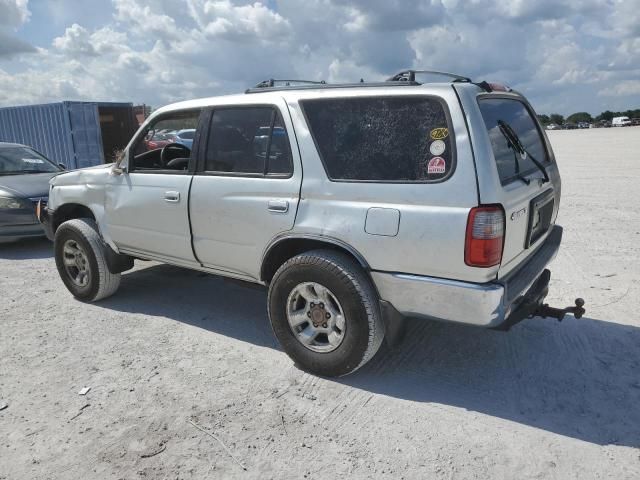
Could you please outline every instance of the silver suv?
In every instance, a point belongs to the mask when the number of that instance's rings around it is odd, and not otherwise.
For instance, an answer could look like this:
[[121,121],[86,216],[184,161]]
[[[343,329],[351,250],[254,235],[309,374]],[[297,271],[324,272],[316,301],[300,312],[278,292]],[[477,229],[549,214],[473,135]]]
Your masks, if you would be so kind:
[[[48,207],[40,213],[49,235],[55,238],[55,260],[63,282],[77,299],[94,302],[113,294],[120,284],[120,273],[133,267],[134,259],[153,260],[268,286],[268,312],[273,329],[285,352],[302,368],[321,375],[338,376],[355,371],[373,357],[385,338],[396,336],[403,317],[416,317],[504,329],[533,314],[561,318],[568,311],[580,317],[583,305],[557,310],[543,304],[551,275],[545,268],[558,252],[563,229],[555,224],[560,198],[560,178],[553,152],[531,106],[522,95],[503,86],[451,75],[436,84],[415,81],[422,71],[405,71],[382,83],[333,84],[268,80],[242,94],[182,102],[158,109],[137,132],[118,163],[61,174],[51,180]],[[179,142],[174,132],[194,130],[191,142]]]

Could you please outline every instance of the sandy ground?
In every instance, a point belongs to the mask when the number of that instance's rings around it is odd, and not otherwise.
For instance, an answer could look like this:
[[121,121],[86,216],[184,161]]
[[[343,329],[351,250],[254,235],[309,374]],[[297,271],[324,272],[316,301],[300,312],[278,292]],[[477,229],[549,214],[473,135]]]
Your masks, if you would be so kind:
[[[61,284],[46,240],[0,247],[0,402],[9,406],[0,412],[0,479],[326,478],[561,479],[639,479],[640,475],[640,324],[637,304],[640,287],[640,128],[550,132],[563,177],[563,198],[559,222],[565,226],[564,246],[553,267],[551,302],[567,305],[578,295],[587,300],[587,316],[581,320],[532,319],[505,333],[411,320],[406,339],[397,349],[384,352],[357,374],[338,380],[321,379],[299,371],[276,345],[265,312],[265,293],[198,273],[147,263],[124,275],[119,294],[94,306],[75,302]],[[77,393],[84,386],[92,388],[85,397]],[[206,435],[190,421],[218,438]]]

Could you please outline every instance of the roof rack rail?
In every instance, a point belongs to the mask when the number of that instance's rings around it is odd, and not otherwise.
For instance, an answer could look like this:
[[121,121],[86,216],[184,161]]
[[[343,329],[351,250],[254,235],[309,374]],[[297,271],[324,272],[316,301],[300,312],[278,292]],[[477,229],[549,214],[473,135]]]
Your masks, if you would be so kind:
[[[254,87],[245,90],[245,94],[260,93],[266,90],[271,91],[294,90],[321,89],[334,89],[360,87],[383,87],[396,86],[400,87],[405,86],[416,86],[421,84],[413,81],[406,81],[393,83],[387,82],[366,82],[362,79],[356,83],[345,83],[329,84],[324,81],[281,80],[275,80],[271,79],[260,83]],[[276,84],[284,81],[285,85],[278,85]],[[293,85],[290,83],[300,83],[300,85]]]
[[393,76],[387,79],[388,82],[401,81],[416,82],[415,78],[417,74],[427,74],[444,76],[449,77],[454,79],[453,82],[463,82],[472,83],[471,79],[467,77],[451,73],[438,71],[426,70],[416,70],[410,69],[399,72]]
[[285,79],[275,79],[271,79],[265,80],[257,84],[252,88],[272,88],[277,86],[277,84],[281,84],[281,86],[293,86],[290,84],[327,84],[324,80],[317,81],[307,80]]

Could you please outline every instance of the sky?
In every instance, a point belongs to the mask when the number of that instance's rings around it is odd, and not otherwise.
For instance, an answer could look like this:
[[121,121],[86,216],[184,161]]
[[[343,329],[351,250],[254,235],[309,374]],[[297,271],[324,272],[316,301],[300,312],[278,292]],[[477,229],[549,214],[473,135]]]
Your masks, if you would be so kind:
[[299,78],[334,82],[384,79],[398,71],[409,68],[450,71],[479,80],[503,82],[525,94],[539,113],[559,113],[615,111],[640,108],[640,0],[266,0],[260,3],[231,0],[0,0],[0,106],[42,103],[65,100],[124,101],[159,106],[181,100],[240,92],[266,78]]

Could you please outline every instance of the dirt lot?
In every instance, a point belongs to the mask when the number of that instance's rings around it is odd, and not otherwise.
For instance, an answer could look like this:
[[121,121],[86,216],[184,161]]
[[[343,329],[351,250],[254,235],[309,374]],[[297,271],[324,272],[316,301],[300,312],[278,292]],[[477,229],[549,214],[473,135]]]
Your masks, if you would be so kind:
[[[587,299],[587,318],[579,320],[530,319],[506,334],[460,326],[411,321],[406,341],[395,350],[385,352],[357,374],[338,380],[321,379],[299,371],[278,348],[267,321],[264,291],[242,287],[214,277],[162,265],[143,263],[124,275],[119,294],[94,306],[75,302],[61,284],[46,240],[0,247],[0,402],[9,406],[0,412],[0,479],[161,478],[345,478],[640,479],[640,320],[637,303],[640,293],[640,128],[550,132],[563,177],[563,200],[559,222],[565,226],[564,246],[553,267],[551,303],[569,304],[578,295]],[[85,397],[77,393],[84,386],[92,388]],[[217,439],[202,432],[190,422],[215,435]]]

